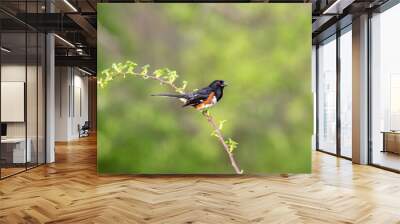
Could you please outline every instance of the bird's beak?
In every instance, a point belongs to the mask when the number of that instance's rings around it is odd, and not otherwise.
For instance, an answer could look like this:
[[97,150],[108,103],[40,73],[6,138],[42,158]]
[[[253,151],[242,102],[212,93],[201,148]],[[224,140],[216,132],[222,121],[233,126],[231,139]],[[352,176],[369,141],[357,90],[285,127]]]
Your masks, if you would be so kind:
[[221,86],[224,87],[229,86],[227,85],[229,84],[225,83]]

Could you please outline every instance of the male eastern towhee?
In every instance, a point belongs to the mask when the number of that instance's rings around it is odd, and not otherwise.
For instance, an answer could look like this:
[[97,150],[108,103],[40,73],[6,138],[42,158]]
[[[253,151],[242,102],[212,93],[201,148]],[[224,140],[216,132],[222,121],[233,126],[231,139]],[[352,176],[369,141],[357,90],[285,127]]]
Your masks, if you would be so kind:
[[217,103],[222,98],[223,94],[223,90],[225,86],[227,86],[223,80],[215,80],[208,86],[199,90],[195,91],[191,93],[181,94],[167,94],[169,93],[161,94],[154,94],[151,96],[161,96],[178,98],[186,100],[185,101],[185,105],[184,103],[183,107],[190,106],[192,106],[198,110],[203,110],[211,107]]

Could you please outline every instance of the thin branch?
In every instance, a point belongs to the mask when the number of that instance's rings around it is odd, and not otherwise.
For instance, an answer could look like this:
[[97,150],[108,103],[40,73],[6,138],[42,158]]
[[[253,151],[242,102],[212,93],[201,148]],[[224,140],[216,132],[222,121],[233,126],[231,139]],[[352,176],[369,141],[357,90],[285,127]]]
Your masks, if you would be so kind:
[[243,174],[243,170],[240,169],[235,159],[233,154],[229,149],[228,145],[227,145],[222,133],[220,129],[216,124],[213,117],[208,113],[205,111],[204,110],[202,114],[206,117],[207,120],[215,130],[217,134],[217,137],[220,141],[229,157],[231,164],[237,174]]
[[[179,92],[181,92],[177,86],[170,82],[166,81],[166,80],[159,77],[153,76],[151,75],[147,75],[149,79],[150,78],[154,80],[156,80],[162,83],[163,84],[169,85],[173,90],[174,88],[174,91]],[[183,95],[183,92],[182,93]]]

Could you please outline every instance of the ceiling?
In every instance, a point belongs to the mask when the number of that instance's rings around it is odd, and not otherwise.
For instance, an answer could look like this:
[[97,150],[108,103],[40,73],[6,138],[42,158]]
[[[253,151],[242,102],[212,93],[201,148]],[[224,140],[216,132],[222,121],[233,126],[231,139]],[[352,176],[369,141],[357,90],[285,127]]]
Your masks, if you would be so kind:
[[312,0],[313,8],[312,15],[312,31],[313,43],[316,44],[330,36],[338,30],[343,28],[348,25],[352,23],[352,18],[361,14],[362,13],[367,13],[372,11],[390,0]]
[[[27,28],[34,31],[45,32],[54,32],[59,36],[55,38],[56,50],[56,64],[60,65],[79,66],[84,67],[91,71],[96,72],[96,62],[97,22],[96,7],[97,3],[136,2],[151,2],[153,1],[118,0],[46,0],[37,0],[31,1],[21,0],[0,0],[0,17],[2,32],[9,33],[3,38],[8,38],[15,41],[16,46],[20,42],[20,38],[17,33],[23,31]],[[388,0],[285,0],[255,0],[251,2],[265,2],[276,3],[280,2],[303,3],[312,3],[313,43],[327,35],[327,31],[339,21],[346,17],[357,15],[359,13],[376,7],[386,2]],[[167,1],[159,0],[155,2],[165,2]],[[176,2],[181,2],[178,0],[172,0]],[[204,2],[211,2],[208,0],[204,0]]]
[[[96,73],[96,45],[97,39],[96,28],[97,24],[96,17],[96,5],[97,1],[93,0],[47,0],[47,6],[45,0],[36,0],[32,1],[20,0],[0,0],[0,18],[2,34],[2,45],[13,50],[4,58],[15,61],[19,58],[26,54],[25,47],[28,54],[27,58],[31,58],[30,53],[36,51],[36,47],[29,43],[30,36],[29,32],[39,33],[48,32],[53,32],[58,35],[55,38],[55,43],[56,65],[69,66],[78,66],[89,71],[94,74]],[[25,44],[25,33],[28,29],[28,45]]]

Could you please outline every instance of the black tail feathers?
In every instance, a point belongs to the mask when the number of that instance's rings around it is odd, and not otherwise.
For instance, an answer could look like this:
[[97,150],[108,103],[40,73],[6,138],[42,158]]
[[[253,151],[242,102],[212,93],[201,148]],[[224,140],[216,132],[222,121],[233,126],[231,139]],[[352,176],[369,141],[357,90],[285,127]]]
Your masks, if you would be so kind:
[[169,97],[180,98],[187,99],[187,95],[183,94],[172,94],[166,93],[162,93],[160,94],[151,94],[151,96],[158,96]]

